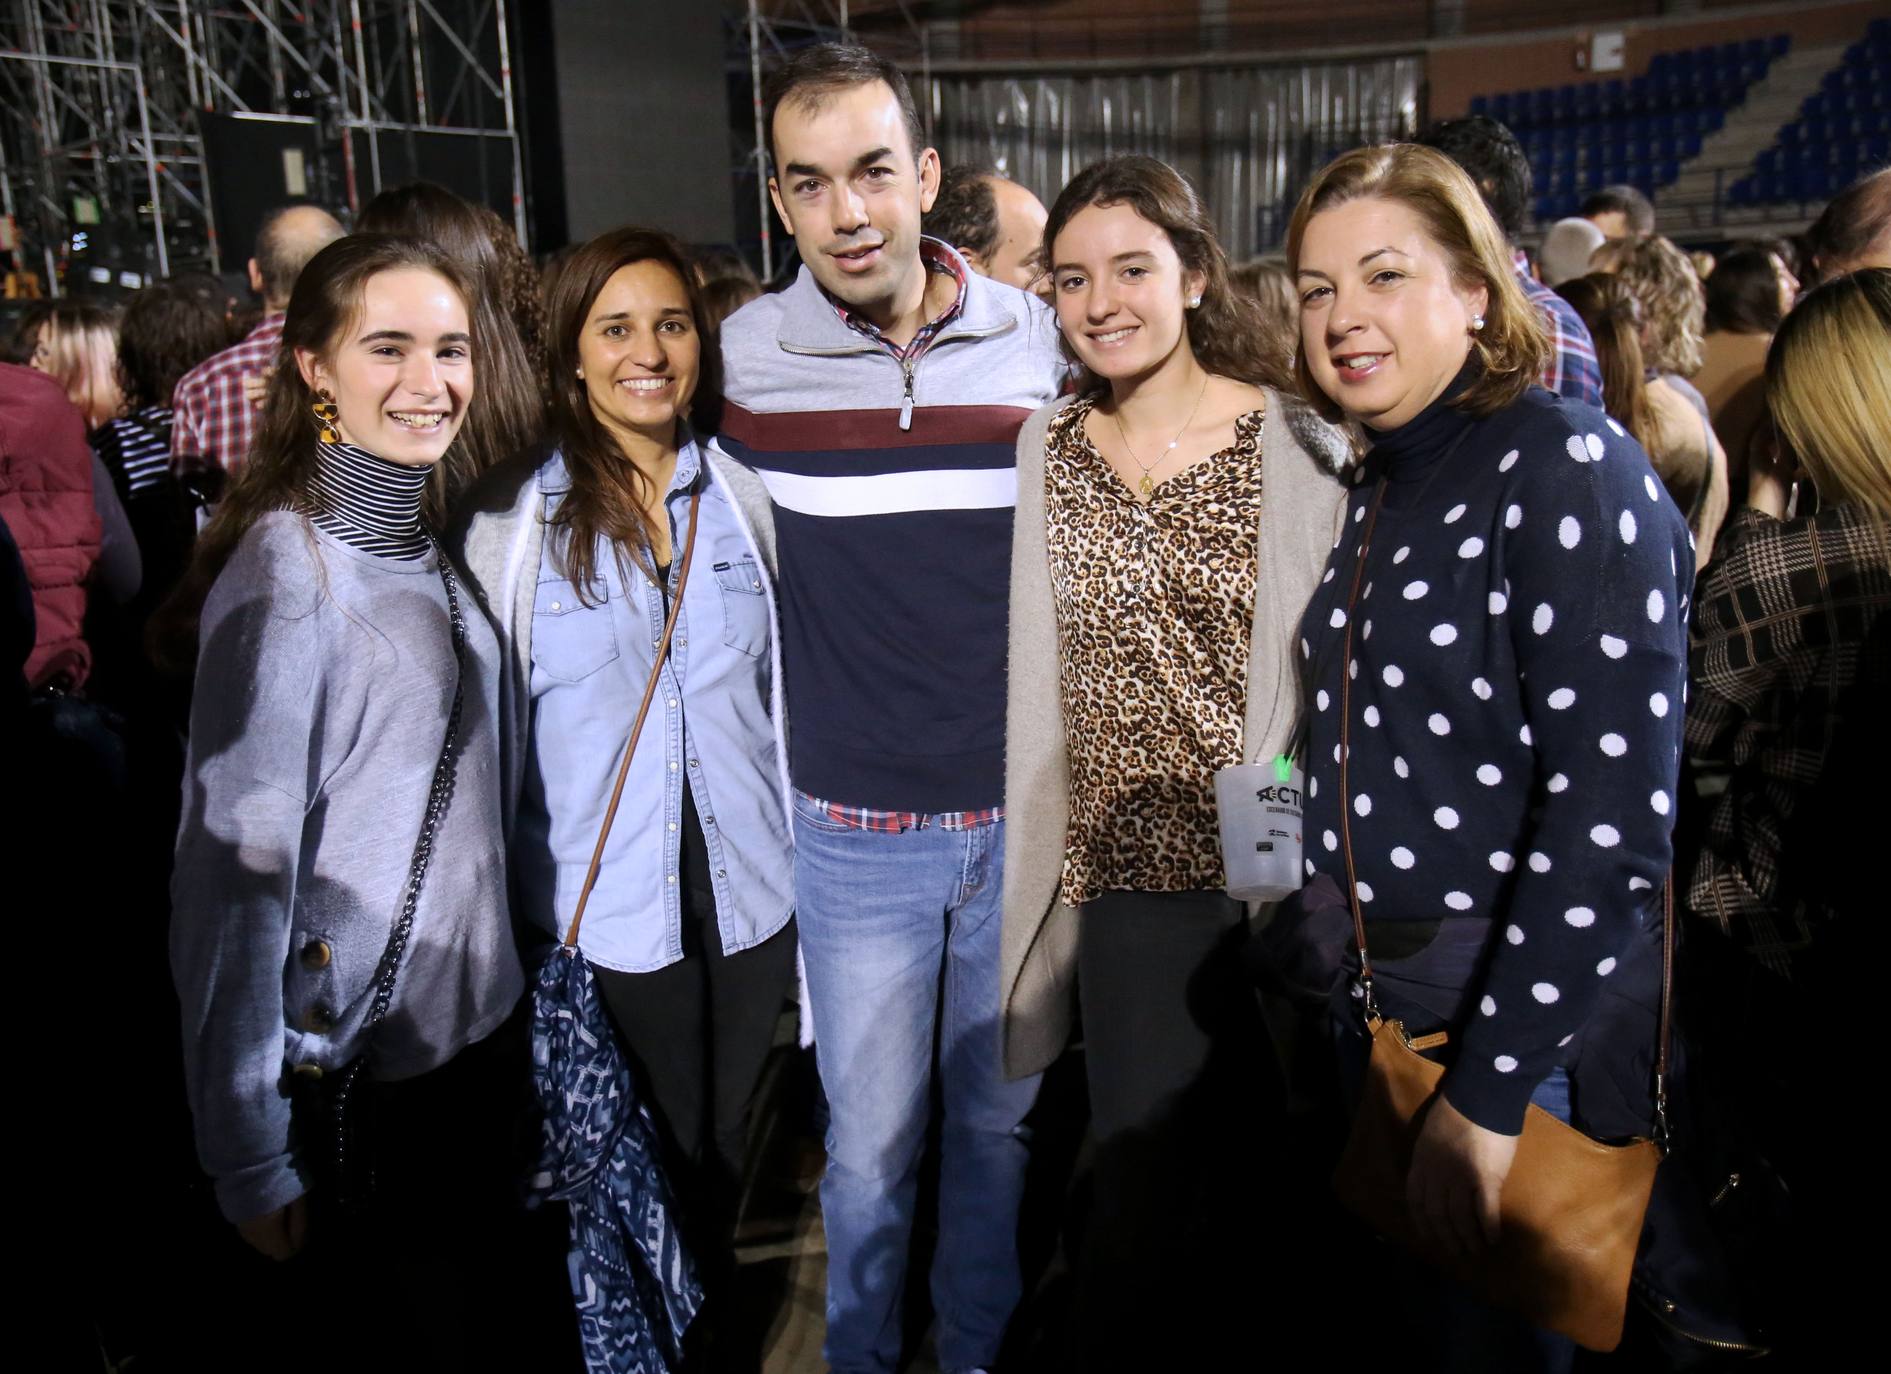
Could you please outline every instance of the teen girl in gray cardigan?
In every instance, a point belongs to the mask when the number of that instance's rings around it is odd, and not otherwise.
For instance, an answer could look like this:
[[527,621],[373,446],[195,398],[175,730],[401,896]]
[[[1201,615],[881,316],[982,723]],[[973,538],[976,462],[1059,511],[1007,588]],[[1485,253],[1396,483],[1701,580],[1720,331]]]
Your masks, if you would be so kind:
[[[251,1247],[276,1261],[302,1255],[274,1296],[317,1290],[340,1310],[372,1311],[368,1325],[294,1321],[296,1349],[252,1358],[282,1369],[321,1351],[361,1360],[364,1340],[392,1364],[469,1365],[508,1345],[499,1325],[522,1313],[519,1238],[510,1228],[512,1105],[525,1092],[523,1039],[498,1033],[523,991],[502,880],[496,639],[426,531],[423,503],[449,481],[477,367],[464,274],[428,245],[362,234],[330,244],[299,275],[251,461],[200,540],[198,560],[172,609],[187,619],[197,607],[196,689],[173,885],[172,964],[181,1005],[186,1077],[200,1156],[224,1213]],[[335,1210],[311,1169],[334,1148],[321,1122],[291,1114],[289,1084],[332,1076],[364,1053],[368,1063],[349,1110],[368,1122],[377,1186],[362,1210]],[[437,774],[446,785],[404,949],[393,948]],[[377,1025],[370,1012],[388,953],[394,953],[392,999]]]
[[1225,261],[1191,188],[1155,159],[1126,156],[1087,168],[1060,195],[1045,231],[1054,300],[1066,346],[1087,371],[1079,396],[1037,413],[1020,434],[1011,601],[1003,953],[1005,1065],[1013,1075],[1042,1071],[1065,1048],[1080,1003],[1096,1153],[1094,1204],[1076,1317],[1080,1367],[1211,1363],[1234,1336],[1225,1326],[1239,1309],[1195,1233],[1245,1230],[1232,1216],[1259,1191],[1239,1188],[1267,1103],[1268,1043],[1238,958],[1249,911],[1224,893],[1212,780],[1218,767],[1270,757],[1287,746],[1299,710],[1292,632],[1336,534],[1345,448],[1338,435],[1286,396],[1288,347],[1228,285]]

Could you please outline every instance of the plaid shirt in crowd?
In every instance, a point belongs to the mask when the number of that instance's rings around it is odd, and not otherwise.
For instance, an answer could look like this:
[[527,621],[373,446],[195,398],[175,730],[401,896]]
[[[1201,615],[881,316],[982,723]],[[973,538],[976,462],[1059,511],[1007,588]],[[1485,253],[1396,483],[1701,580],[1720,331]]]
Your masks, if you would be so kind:
[[[992,824],[1004,818],[1002,806],[971,811],[926,814],[849,806],[818,799],[802,793],[803,799],[834,823],[856,829],[881,832],[897,832],[934,826],[945,831],[965,830]],[[919,358],[942,329],[960,313],[965,298],[966,280],[960,262],[932,239],[921,238],[921,261],[932,271],[953,277],[957,287],[954,301],[934,319],[923,325],[904,347],[885,339],[873,322],[851,312],[842,302],[833,301],[837,313],[844,323],[876,342],[899,362]]]
[[904,347],[885,339],[879,328],[869,320],[852,312],[845,304],[837,300],[832,302],[843,323],[877,343],[893,357],[902,362],[920,357],[939,332],[961,312],[966,295],[966,278],[960,261],[937,241],[922,237],[920,244],[921,261],[930,271],[953,277],[956,287],[954,301],[934,319],[922,325],[911,340]]
[[244,377],[265,374],[275,366],[285,318],[279,313],[266,316],[241,342],[207,359],[180,379],[174,394],[171,458],[172,472],[180,478],[204,468],[217,468],[234,475],[245,463],[257,423],[257,407],[244,395]]
[[1516,256],[1517,276],[1526,296],[1543,316],[1554,349],[1542,376],[1543,386],[1558,394],[1604,409],[1604,399],[1601,375],[1592,339],[1580,316],[1568,302],[1529,275],[1527,256],[1519,252]]
[[1717,557],[1700,582],[1691,631],[1687,748],[1698,759],[1731,765],[1731,783],[1712,807],[1688,891],[1688,904],[1777,972],[1790,972],[1790,955],[1810,942],[1814,922],[1856,902],[1871,862],[1866,847],[1868,795],[1884,782],[1886,711],[1891,708],[1891,643],[1876,621],[1891,608],[1891,567],[1870,516],[1843,503],[1805,519],[1784,522],[1744,507],[1730,517],[1717,539]]

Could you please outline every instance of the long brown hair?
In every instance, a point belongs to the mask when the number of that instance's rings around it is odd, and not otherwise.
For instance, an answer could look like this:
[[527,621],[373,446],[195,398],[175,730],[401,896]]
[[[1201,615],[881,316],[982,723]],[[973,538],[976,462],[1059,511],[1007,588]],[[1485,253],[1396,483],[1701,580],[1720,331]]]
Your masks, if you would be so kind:
[[569,474],[570,488],[551,521],[566,533],[558,564],[588,605],[596,575],[596,541],[601,533],[612,542],[621,567],[625,559],[654,579],[653,541],[655,530],[648,509],[656,495],[651,478],[631,462],[593,411],[585,382],[579,376],[579,338],[594,301],[617,270],[643,261],[659,262],[671,268],[682,282],[699,342],[699,376],[691,404],[691,424],[700,436],[715,432],[721,406],[721,367],[716,326],[705,305],[688,253],[677,240],[660,230],[625,225],[598,236],[561,259],[547,283],[550,425]]
[[[1316,175],[1303,192],[1291,220],[1285,245],[1290,268],[1297,276],[1307,225],[1317,213],[1361,199],[1379,199],[1403,205],[1419,219],[1462,285],[1486,288],[1485,326],[1473,335],[1473,353],[1484,371],[1452,404],[1471,415],[1489,415],[1517,400],[1537,383],[1553,351],[1539,313],[1524,294],[1513,264],[1509,243],[1470,176],[1444,153],[1415,144],[1396,143],[1355,149],[1339,156]],[[1341,419],[1341,408],[1317,386],[1302,348],[1295,366],[1302,394],[1317,412],[1329,420]]]
[[[468,306],[476,382],[475,401],[484,382],[482,322],[471,304],[477,291],[470,272],[435,246],[414,239],[382,234],[356,234],[333,241],[314,256],[297,277],[284,321],[280,350],[270,375],[256,435],[246,463],[229,487],[197,541],[191,564],[175,591],[153,618],[151,647],[160,667],[188,673],[196,658],[198,622],[206,596],[246,532],[268,511],[296,508],[304,500],[317,452],[318,424],[312,413],[313,394],[299,372],[297,349],[330,359],[358,318],[368,280],[385,271],[412,267],[434,272],[450,283]],[[448,493],[465,489],[476,473],[464,426],[431,473],[422,513],[436,528],[445,522]]]
[[1642,318],[1638,296],[1617,276],[1605,273],[1594,273],[1565,282],[1555,289],[1576,311],[1591,333],[1602,378],[1606,412],[1626,428],[1644,450],[1652,454],[1656,446],[1656,424],[1644,377],[1644,363],[1640,341]]
[[[1049,212],[1043,238],[1045,259],[1050,262],[1056,239],[1076,213],[1091,206],[1127,205],[1141,218],[1165,232],[1185,272],[1198,272],[1205,278],[1199,307],[1186,312],[1187,337],[1195,358],[1207,373],[1289,392],[1295,387],[1290,362],[1294,342],[1254,300],[1231,287],[1227,258],[1199,196],[1181,173],[1157,159],[1139,154],[1107,158],[1083,169],[1064,187]],[[1079,386],[1083,392],[1101,392],[1108,384],[1085,367]],[[1074,362],[1081,362],[1064,339],[1064,354]]]
[[[491,466],[532,446],[542,437],[544,425],[543,384],[520,331],[530,327],[529,308],[522,308],[515,294],[530,287],[495,245],[492,229],[504,222],[445,188],[423,180],[379,192],[363,209],[358,222],[359,232],[401,235],[435,246],[473,274],[474,289],[467,300],[481,352],[476,355],[478,381],[459,443],[471,460],[465,473],[469,481]],[[457,486],[448,491],[449,502],[456,502],[465,488]]]

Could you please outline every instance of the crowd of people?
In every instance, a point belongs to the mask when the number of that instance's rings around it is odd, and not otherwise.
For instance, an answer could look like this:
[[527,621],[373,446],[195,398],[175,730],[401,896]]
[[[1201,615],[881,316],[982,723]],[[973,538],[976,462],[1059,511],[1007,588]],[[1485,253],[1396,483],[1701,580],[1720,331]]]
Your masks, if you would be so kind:
[[[97,852],[62,829],[68,806],[119,826],[143,921],[168,911],[169,1031],[139,1111],[162,1139],[182,1103],[228,1242],[201,1271],[227,1301],[176,1337],[183,1367],[756,1370],[761,1352],[738,1312],[734,1240],[758,1092],[784,1007],[798,996],[825,1103],[826,1362],[840,1374],[902,1367],[916,1232],[931,1233],[929,1293],[940,1368],[1227,1369],[1266,1358],[1248,1249],[1327,1256],[1299,1280],[1351,1314],[1347,1344],[1419,1370],[1569,1370],[1578,1348],[1447,1277],[1492,1247],[1525,1119],[1539,1112],[1608,1142],[1671,1130],[1651,1069],[1670,894],[1688,1071],[1673,1092],[1676,1145],[1707,1137],[1787,1197],[1743,1336],[1811,1369],[1858,1330],[1860,1273],[1826,1232],[1852,1210],[1863,1145],[1823,1129],[1862,1020],[1870,813],[1891,695],[1891,169],[1860,180],[1800,238],[1743,243],[1702,264],[1658,234],[1646,199],[1615,187],[1528,250],[1529,164],[1507,129],[1479,115],[1337,157],[1303,191],[1280,256],[1231,265],[1194,188],[1160,160],[1118,155],[1081,170],[1048,206],[991,168],[941,168],[898,68],[861,48],[822,44],[793,55],[768,81],[769,191],[802,266],[771,291],[735,255],[624,226],[535,266],[498,216],[425,182],[383,191],[346,224],[314,204],[272,210],[247,268],[259,315],[207,278],[173,277],[113,307],[61,299],[24,317],[0,373],[0,514],[9,736],[50,797],[20,835],[81,882]],[[1384,1016],[1442,1066],[1403,1183],[1421,1259],[1380,1248],[1322,1201],[1331,1155],[1280,1138],[1343,1139]],[[1088,1208],[1065,1247],[1075,1291],[1056,1351],[1019,1355],[1015,1318],[1036,1279],[1019,1243],[1041,1079],[1078,1044],[1089,1103]],[[1301,889],[1276,903],[1231,895],[1217,775],[1275,761],[1303,798]],[[540,1119],[549,1045],[541,966],[562,943],[578,957],[635,1092]],[[532,1148],[575,1156],[647,1112],[658,1150],[625,1165],[630,1210],[614,1249],[546,1189],[520,1205]],[[339,1172],[371,1148],[371,1187]]]

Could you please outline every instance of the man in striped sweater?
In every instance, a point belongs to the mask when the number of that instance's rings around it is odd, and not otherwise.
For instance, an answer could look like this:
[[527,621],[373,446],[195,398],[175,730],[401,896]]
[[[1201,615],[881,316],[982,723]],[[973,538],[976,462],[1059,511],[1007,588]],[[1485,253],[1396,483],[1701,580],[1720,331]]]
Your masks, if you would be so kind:
[[827,44],[802,51],[772,78],[765,103],[776,172],[769,189],[805,263],[792,287],[746,306],[723,326],[727,404],[720,448],[762,477],[774,507],[796,850],[796,902],[822,1077],[833,1114],[822,1197],[829,1255],[826,1358],[836,1374],[894,1370],[901,1349],[900,1310],[934,1076],[943,1105],[938,1246],[931,1275],[941,1364],[949,1372],[990,1367],[1021,1291],[1015,1227],[1028,1153],[1020,1123],[1036,1095],[1036,1079],[1006,1082],[999,1062],[999,955],[1007,602],[1017,431],[1032,411],[1055,397],[1063,372],[1052,313],[1029,294],[973,274],[949,246],[919,234],[940,173],[899,70],[865,49]]

